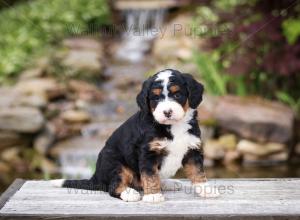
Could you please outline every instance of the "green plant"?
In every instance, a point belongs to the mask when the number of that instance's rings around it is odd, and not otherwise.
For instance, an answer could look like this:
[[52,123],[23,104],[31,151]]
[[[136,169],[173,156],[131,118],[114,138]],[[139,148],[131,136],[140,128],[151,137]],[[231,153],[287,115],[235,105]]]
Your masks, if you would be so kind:
[[0,83],[3,78],[17,74],[27,63],[31,61],[33,57],[41,54],[47,46],[57,43],[61,39],[71,34],[68,32],[70,27],[74,25],[85,28],[90,23],[100,25],[109,23],[109,9],[106,0],[78,0],[48,0],[46,1],[36,0],[31,2],[20,3],[0,11],[0,31],[1,35],[0,40]]
[[209,55],[204,53],[196,53],[195,56],[195,61],[197,64],[200,73],[202,78],[204,81],[205,87],[208,92],[217,95],[225,95],[227,92],[226,84],[227,86],[228,77],[220,72],[220,64],[215,60],[218,58],[212,59],[213,55]]
[[284,103],[285,103],[290,106],[291,106],[291,107],[295,112],[300,113],[300,99],[296,99],[292,97],[292,96],[287,93],[283,91],[278,91],[276,94],[277,99]]

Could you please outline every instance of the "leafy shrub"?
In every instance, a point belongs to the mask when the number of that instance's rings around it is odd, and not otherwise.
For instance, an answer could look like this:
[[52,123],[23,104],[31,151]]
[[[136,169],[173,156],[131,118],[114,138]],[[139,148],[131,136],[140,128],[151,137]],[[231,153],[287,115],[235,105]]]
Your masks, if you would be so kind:
[[200,7],[197,11],[198,14],[195,21],[202,25],[206,25],[207,29],[217,27],[227,32],[221,31],[213,36],[207,36],[207,42],[204,49],[206,53],[200,52],[196,52],[195,59],[204,80],[207,81],[206,86],[213,94],[222,95],[229,93],[241,95],[261,95],[267,98],[274,99],[278,99],[293,106],[298,106],[297,100],[300,96],[300,27],[300,5],[294,0],[274,0],[268,1],[258,0],[254,1],[218,0],[211,0],[205,5]]
[[46,47],[52,43],[55,43],[68,34],[68,28],[73,25],[84,28],[91,23],[99,25],[109,23],[109,9],[106,0],[67,0],[63,1],[59,0],[48,0],[46,1],[36,0],[25,3],[20,3],[0,11],[0,31],[1,35],[0,40],[0,80],[6,77],[17,73],[31,60],[32,56],[37,55],[43,51]]

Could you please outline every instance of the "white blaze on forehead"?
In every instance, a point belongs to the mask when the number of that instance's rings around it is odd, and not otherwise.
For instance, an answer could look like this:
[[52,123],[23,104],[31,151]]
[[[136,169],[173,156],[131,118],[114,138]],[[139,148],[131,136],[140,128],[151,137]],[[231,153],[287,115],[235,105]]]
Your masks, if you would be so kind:
[[163,95],[164,93],[166,100],[168,97],[168,93],[167,86],[169,82],[170,77],[172,76],[172,72],[169,70],[164,70],[166,71],[159,72],[155,81],[162,81],[163,89]]

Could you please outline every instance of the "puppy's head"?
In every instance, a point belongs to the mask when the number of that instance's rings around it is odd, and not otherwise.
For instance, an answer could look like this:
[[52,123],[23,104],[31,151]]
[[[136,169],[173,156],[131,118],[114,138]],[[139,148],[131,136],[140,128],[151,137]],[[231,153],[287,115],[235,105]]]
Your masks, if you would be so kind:
[[190,74],[183,74],[178,71],[170,69],[166,69],[157,73],[144,82],[141,92],[137,95],[137,102],[140,108],[143,112],[147,114],[151,113],[157,122],[161,124],[171,125],[183,119],[188,109],[195,109],[199,105],[202,100],[203,88],[202,84],[198,83]]

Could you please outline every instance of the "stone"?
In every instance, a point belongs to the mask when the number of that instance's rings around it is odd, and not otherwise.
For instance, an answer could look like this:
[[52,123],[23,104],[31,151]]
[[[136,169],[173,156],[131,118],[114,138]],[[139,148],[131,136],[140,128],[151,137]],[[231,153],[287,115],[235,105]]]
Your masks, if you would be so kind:
[[218,140],[219,140],[220,147],[221,145],[223,149],[228,150],[232,150],[232,151],[236,149],[237,143],[237,139],[235,135],[231,134],[227,134],[220,136]]
[[65,91],[63,87],[57,83],[55,79],[49,78],[39,78],[35,79],[32,79],[18,82],[15,87],[17,92],[18,92],[25,95],[32,95],[41,96],[49,100],[53,99],[57,97],[63,96]]
[[261,144],[257,143],[247,140],[241,140],[238,144],[236,149],[244,155],[251,154],[249,155],[259,156],[261,157],[266,156],[283,151],[287,149],[287,146],[283,144],[279,143],[269,143]]
[[81,100],[92,101],[99,101],[103,99],[103,96],[101,91],[94,85],[84,81],[80,80],[70,80],[68,84],[69,89],[77,94],[77,98]]
[[84,50],[72,49],[66,54],[62,61],[62,65],[71,69],[74,71],[79,72],[83,72],[83,71],[99,73],[102,69],[102,65],[100,61],[101,57],[101,55],[96,51],[88,50]]
[[208,159],[218,160],[223,159],[224,155],[225,157],[225,152],[222,148],[217,140],[209,139],[211,140],[207,140],[204,144],[204,153],[205,157],[210,158]]
[[20,75],[19,79],[22,80],[26,80],[30,79],[37,78],[41,77],[44,73],[44,68],[40,67],[35,67],[37,68],[28,69],[22,72]]
[[44,155],[48,152],[49,148],[53,145],[56,139],[55,132],[56,134],[55,128],[52,123],[47,123],[43,130],[35,139],[33,145],[35,150],[36,149],[40,154]]
[[296,143],[295,149],[295,153],[299,155],[300,155],[300,143],[298,143],[297,145]]
[[0,161],[0,172],[1,174],[6,173],[8,173],[11,169],[8,163],[6,163],[2,161]]
[[62,155],[63,152],[68,152],[74,150],[88,150],[92,149],[97,151],[99,152],[104,145],[105,144],[100,142],[98,137],[85,137],[77,136],[68,139],[57,142],[50,150],[50,155],[54,157],[58,157]]
[[103,52],[103,47],[101,43],[101,41],[95,39],[89,38],[68,38],[70,39],[65,39],[63,42],[63,46],[64,46],[70,49],[87,50],[95,51],[100,54],[101,57]]
[[23,135],[22,134],[10,131],[6,131],[0,130],[0,151],[3,149],[10,147],[21,145],[23,144],[26,145],[29,143],[29,139],[27,138]]
[[201,140],[203,143],[210,139],[212,139],[214,134],[214,128],[207,126],[200,125],[201,135]]
[[275,163],[286,162],[288,159],[288,152],[286,151],[282,151],[284,152],[280,152],[266,156],[262,157],[248,154],[243,156],[244,162],[245,164],[249,163],[260,164],[270,164]]
[[73,123],[87,122],[91,120],[90,116],[87,112],[80,110],[70,110],[63,112],[61,116],[65,121]]
[[41,158],[40,167],[42,170],[44,174],[55,174],[59,173],[59,167],[52,161],[46,158]]
[[214,112],[215,109],[218,101],[218,98],[214,96],[206,95],[205,95],[202,102],[197,109],[198,113],[198,119],[200,124],[202,125],[211,126],[215,126],[216,124],[216,120]]
[[42,114],[38,109],[30,107],[12,107],[10,108],[1,108],[0,111],[0,129],[4,130],[20,132],[29,133],[34,133],[40,130],[43,126],[45,121],[44,118]]
[[54,126],[55,130],[56,141],[57,140],[59,140],[69,138],[73,136],[78,135],[81,133],[81,129],[83,125],[82,123],[66,123],[62,118],[58,117],[52,119],[50,123]]
[[228,164],[236,162],[240,160],[241,160],[242,156],[240,152],[236,151],[228,151],[225,153],[224,162],[226,164]]
[[20,159],[19,156],[20,151],[18,147],[14,147],[7,149],[2,152],[0,157],[1,157],[2,160],[8,162],[16,161]]
[[15,100],[14,106],[26,106],[39,108],[43,108],[47,105],[47,101],[45,97],[44,96],[36,95],[24,95]]
[[232,96],[225,96],[219,100],[215,110],[215,116],[219,125],[225,129],[236,133],[244,138],[251,139],[261,142],[273,142],[286,143],[292,138],[293,132],[293,125],[295,118],[294,112],[288,107],[280,103],[269,101],[259,98],[244,98]]

